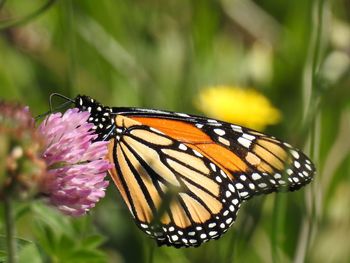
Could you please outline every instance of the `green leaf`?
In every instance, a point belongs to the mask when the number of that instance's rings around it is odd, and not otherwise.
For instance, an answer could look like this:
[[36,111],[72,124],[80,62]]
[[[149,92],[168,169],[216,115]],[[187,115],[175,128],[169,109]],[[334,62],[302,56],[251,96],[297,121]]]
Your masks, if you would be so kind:
[[26,262],[35,263],[41,263],[42,261],[40,253],[38,250],[37,246],[35,244],[31,244],[26,246],[20,251],[18,259],[18,263],[28,263]]
[[77,245],[77,240],[74,240],[69,237],[65,235],[63,235],[57,243],[57,248],[60,252],[65,253],[74,249]]
[[27,203],[20,203],[16,208],[16,212],[15,216],[16,222],[23,216],[27,214],[27,213],[31,211],[31,206]]
[[[32,244],[33,242],[29,240],[21,238],[15,238],[17,247],[17,250],[21,250],[25,245]],[[0,235],[0,250],[2,250],[6,251],[6,236],[4,235]]]
[[102,263],[106,262],[106,259],[104,254],[103,253],[96,250],[92,250],[82,249],[74,252],[71,256],[70,262],[79,263]]
[[[4,235],[0,235],[0,262],[5,262],[6,260],[7,255],[6,240],[6,236]],[[33,245],[33,242],[29,240],[21,238],[15,238],[16,241],[17,251],[21,252],[25,246],[32,245]]]
[[6,252],[6,251],[1,249],[0,252],[0,263],[5,262],[7,253]]
[[99,246],[104,242],[105,242],[106,238],[100,235],[93,235],[86,237],[82,242],[82,247],[89,248],[95,248]]

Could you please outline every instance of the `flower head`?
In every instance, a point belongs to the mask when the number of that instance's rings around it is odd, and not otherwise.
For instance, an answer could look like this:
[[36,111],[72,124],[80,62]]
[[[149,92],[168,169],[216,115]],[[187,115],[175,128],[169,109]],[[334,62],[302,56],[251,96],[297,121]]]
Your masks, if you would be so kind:
[[214,86],[203,90],[199,95],[196,105],[199,109],[211,117],[259,130],[263,130],[268,125],[275,124],[280,121],[281,115],[279,110],[274,107],[265,96],[252,89],[245,89],[229,86]]
[[98,137],[92,130],[93,124],[87,122],[90,112],[81,112],[77,109],[70,109],[63,114],[59,113],[51,114],[43,121],[39,127],[39,132],[42,136],[46,145],[42,157],[45,161],[48,167],[47,175],[41,184],[41,189],[45,194],[49,196],[50,202],[63,212],[70,215],[77,216],[82,215],[95,206],[96,202],[105,195],[105,190],[108,184],[104,179],[106,175],[106,171],[111,168],[110,163],[104,158],[107,154],[107,146],[108,142],[100,141],[93,141]]
[[40,177],[44,175],[46,166],[44,162],[38,157],[42,143],[35,129],[34,120],[29,111],[28,107],[15,103],[0,101],[0,199],[7,195],[11,195],[20,198],[26,198],[36,194],[36,183]]

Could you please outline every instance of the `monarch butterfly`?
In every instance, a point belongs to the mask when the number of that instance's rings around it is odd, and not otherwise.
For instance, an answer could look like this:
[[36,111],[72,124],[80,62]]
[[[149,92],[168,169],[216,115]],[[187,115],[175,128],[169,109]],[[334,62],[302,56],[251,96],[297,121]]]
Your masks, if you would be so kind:
[[94,124],[94,128],[98,136],[97,140],[110,140],[108,158],[115,165],[110,174],[138,227],[147,234],[156,240],[158,244],[177,247],[196,247],[209,240],[219,238],[234,222],[239,208],[242,202],[256,195],[286,190],[293,191],[298,189],[311,181],[315,172],[314,165],[301,151],[275,138],[250,129],[213,119],[180,113],[148,109],[104,106],[90,97],[78,95],[74,101],[75,106],[84,111],[89,111],[91,115],[88,121]]

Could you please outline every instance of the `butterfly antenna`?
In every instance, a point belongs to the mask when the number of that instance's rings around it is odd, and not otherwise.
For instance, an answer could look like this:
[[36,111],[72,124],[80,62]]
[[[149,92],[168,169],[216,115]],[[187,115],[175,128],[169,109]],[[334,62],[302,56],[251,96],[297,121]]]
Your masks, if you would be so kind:
[[52,93],[49,98],[49,104],[51,112],[53,112],[52,103],[54,97],[59,97],[64,99],[68,101],[62,105],[67,105],[69,101],[71,103],[72,103],[76,102],[70,98],[58,93]]
[[[35,121],[36,121],[45,116],[51,113],[61,109],[65,107],[69,104],[71,103],[75,103],[75,101],[71,99],[70,98],[58,93],[52,93],[49,98],[49,104],[50,110],[46,112],[35,117]],[[52,103],[53,99],[55,96],[62,98],[66,100],[67,101],[63,103],[59,106],[55,108],[52,107]]]

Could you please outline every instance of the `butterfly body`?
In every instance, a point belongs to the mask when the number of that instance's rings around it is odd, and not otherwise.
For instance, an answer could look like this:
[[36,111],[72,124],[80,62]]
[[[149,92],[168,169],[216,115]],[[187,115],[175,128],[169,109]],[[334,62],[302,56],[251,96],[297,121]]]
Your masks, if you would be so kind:
[[110,173],[136,223],[144,232],[157,240],[158,244],[179,247],[197,246],[211,239],[217,239],[232,225],[242,202],[256,195],[277,191],[296,190],[310,182],[315,170],[310,160],[300,151],[270,136],[237,125],[197,116],[166,111],[135,108],[107,107],[86,96],[78,96],[75,100],[76,107],[90,112],[91,116],[89,120],[93,124],[99,140],[109,140],[109,159],[115,166]]

